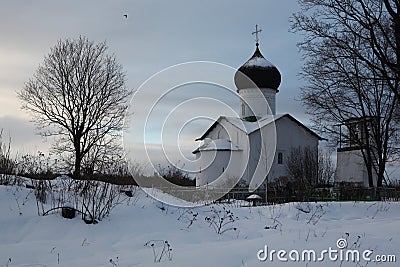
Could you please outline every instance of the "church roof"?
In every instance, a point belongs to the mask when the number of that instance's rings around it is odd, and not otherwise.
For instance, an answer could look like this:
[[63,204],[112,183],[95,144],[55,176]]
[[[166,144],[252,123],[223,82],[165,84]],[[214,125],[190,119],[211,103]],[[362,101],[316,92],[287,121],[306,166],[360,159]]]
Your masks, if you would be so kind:
[[284,117],[288,118],[304,129],[312,135],[318,138],[318,140],[326,140],[321,137],[313,131],[296,119],[289,114],[280,114],[278,115],[272,115],[266,116],[262,118],[255,122],[246,121],[236,117],[232,117],[220,116],[217,121],[214,122],[201,137],[197,138],[195,141],[204,140],[208,134],[210,132],[224,119],[239,129],[243,131],[248,135],[273,122],[276,122]]
[[204,142],[204,144],[199,147],[194,151],[191,153],[196,153],[199,151],[216,151],[214,150],[223,151],[237,151],[242,150],[236,145],[232,144],[232,142],[230,140],[224,139],[210,140],[212,139],[207,140],[207,137]]
[[246,63],[241,66],[235,74],[234,80],[238,91],[242,89],[255,88],[269,88],[277,90],[281,82],[281,75],[279,71],[271,62],[264,58],[260,51],[257,43],[255,51],[253,55]]

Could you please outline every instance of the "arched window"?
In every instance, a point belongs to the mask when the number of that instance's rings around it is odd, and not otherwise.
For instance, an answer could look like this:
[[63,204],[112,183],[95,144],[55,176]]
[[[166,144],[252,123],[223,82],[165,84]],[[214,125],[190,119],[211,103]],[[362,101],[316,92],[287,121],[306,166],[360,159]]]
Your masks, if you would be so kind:
[[280,152],[278,154],[278,164],[283,164],[283,154],[284,153]]

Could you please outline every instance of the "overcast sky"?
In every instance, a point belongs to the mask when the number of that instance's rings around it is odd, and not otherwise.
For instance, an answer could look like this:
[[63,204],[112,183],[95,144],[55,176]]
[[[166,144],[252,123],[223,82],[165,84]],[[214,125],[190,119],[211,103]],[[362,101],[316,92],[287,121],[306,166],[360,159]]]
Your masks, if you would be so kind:
[[[277,113],[289,113],[303,122],[307,123],[304,109],[299,101],[299,89],[302,84],[297,76],[302,64],[296,44],[300,37],[289,32],[289,16],[298,10],[297,2],[293,0],[284,1],[278,0],[240,1],[236,0],[212,1],[159,1],[113,0],[79,1],[29,0],[9,1],[1,0],[0,9],[0,128],[11,135],[13,147],[23,152],[28,151],[45,150],[50,144],[38,136],[28,114],[20,110],[20,103],[16,96],[16,91],[21,89],[26,81],[30,78],[49,50],[58,40],[83,35],[97,42],[106,40],[109,47],[109,52],[114,54],[123,67],[127,77],[127,87],[135,89],[139,89],[143,82],[156,73],[176,64],[193,61],[209,61],[221,63],[236,69],[244,63],[253,54],[255,47],[254,38],[251,34],[257,23],[262,29],[260,36],[260,49],[264,56],[278,67],[282,75],[282,82],[277,98]],[[202,134],[203,129],[192,126],[191,130],[182,131],[179,143],[192,143],[192,147],[184,145],[186,154],[196,145],[193,140]],[[202,90],[200,85],[187,86],[187,92]],[[178,113],[178,108],[169,120],[173,121],[185,112]],[[217,75],[211,67],[209,74],[206,68],[203,74],[213,76]],[[238,110],[234,99],[225,100]],[[212,90],[203,90],[203,95]],[[217,108],[212,114],[219,114]],[[226,115],[223,108],[220,115]],[[185,95],[184,90],[180,90],[181,95]],[[214,95],[209,96],[214,99],[219,99]],[[183,101],[189,98],[182,97]]]

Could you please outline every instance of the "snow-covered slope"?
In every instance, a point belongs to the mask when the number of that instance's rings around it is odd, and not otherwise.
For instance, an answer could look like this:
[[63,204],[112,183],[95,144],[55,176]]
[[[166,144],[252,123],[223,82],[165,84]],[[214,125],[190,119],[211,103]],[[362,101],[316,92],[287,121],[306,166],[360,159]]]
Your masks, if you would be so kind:
[[[264,262],[260,261],[257,256],[265,256],[260,251],[267,245],[269,250],[295,250],[314,249],[318,253],[325,249],[337,249],[337,240],[342,238],[348,242],[348,249],[373,250],[373,255],[395,255],[400,262],[400,207],[399,203],[294,203],[282,205],[258,207],[240,207],[239,203],[227,205],[217,205],[188,209],[167,206],[149,197],[139,189],[134,196],[115,208],[109,217],[95,225],[87,225],[78,217],[71,220],[62,218],[58,212],[42,217],[38,217],[35,198],[32,191],[24,188],[0,186],[0,266],[168,266],[330,266],[366,266],[365,261],[361,260],[359,265],[354,262],[331,261],[327,256],[323,262],[281,262],[275,257],[272,263],[269,258]],[[230,214],[233,221],[222,228],[223,234],[217,234],[215,229],[209,226],[210,218],[217,216],[227,215],[224,221],[229,221]],[[367,266],[398,266],[399,263],[378,264],[371,261]],[[163,253],[161,260],[157,262],[163,249],[170,246],[173,251]]]

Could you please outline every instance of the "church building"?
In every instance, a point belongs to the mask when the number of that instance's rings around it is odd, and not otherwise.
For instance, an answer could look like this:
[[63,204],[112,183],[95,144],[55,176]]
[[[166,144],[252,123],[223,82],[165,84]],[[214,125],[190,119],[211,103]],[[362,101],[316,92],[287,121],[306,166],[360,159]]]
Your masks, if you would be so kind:
[[248,186],[250,190],[254,190],[261,186],[265,186],[266,181],[272,181],[280,177],[288,177],[288,172],[286,162],[290,153],[293,148],[306,148],[317,149],[322,138],[289,114],[276,114],[276,98],[281,82],[281,75],[278,69],[261,54],[257,35],[259,31],[256,26],[256,46],[255,51],[251,58],[239,68],[235,74],[234,81],[240,98],[239,117],[220,116],[196,141],[202,141],[201,145],[193,152],[198,160],[196,182],[196,186],[209,186],[216,185],[221,186],[225,185],[230,186],[239,183]]

